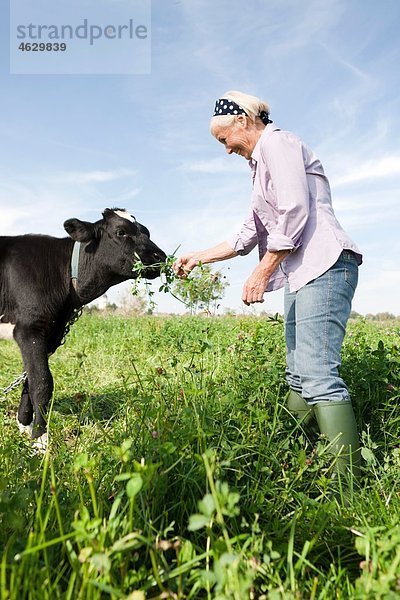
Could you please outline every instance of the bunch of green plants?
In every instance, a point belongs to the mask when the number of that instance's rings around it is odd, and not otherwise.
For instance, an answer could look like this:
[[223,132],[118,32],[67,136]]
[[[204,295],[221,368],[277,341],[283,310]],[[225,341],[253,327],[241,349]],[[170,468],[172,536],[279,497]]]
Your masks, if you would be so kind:
[[[154,310],[156,308],[156,304],[154,300],[154,292],[151,281],[145,279],[145,272],[149,267],[149,265],[145,265],[140,258],[138,254],[132,269],[134,279],[132,287],[132,293],[134,296],[138,296],[142,295],[143,291],[148,300],[150,310]],[[153,263],[150,267],[159,269],[160,275],[161,283],[158,291],[173,294],[172,287],[175,280],[175,274],[172,266],[176,260],[175,252],[167,256],[165,262]]]
[[[158,288],[159,292],[168,293],[188,308],[192,314],[198,310],[202,310],[210,314],[215,312],[219,300],[223,298],[228,281],[221,271],[213,271],[209,265],[200,264],[187,277],[181,278],[177,277],[172,266],[177,260],[176,251],[167,257],[165,262],[157,263],[150,266],[159,269],[161,282]],[[157,307],[154,297],[155,293],[151,282],[145,279],[145,273],[148,268],[138,257],[133,267],[134,279],[132,290],[132,294],[138,297],[144,294],[148,301],[149,309],[152,313]]]

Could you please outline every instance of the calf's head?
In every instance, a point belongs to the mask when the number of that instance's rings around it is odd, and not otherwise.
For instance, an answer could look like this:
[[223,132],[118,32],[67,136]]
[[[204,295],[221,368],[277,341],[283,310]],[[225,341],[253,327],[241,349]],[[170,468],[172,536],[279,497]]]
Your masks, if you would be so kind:
[[147,228],[137,222],[135,218],[123,209],[114,208],[104,210],[102,219],[94,223],[79,220],[75,218],[65,221],[64,228],[73,240],[87,244],[85,251],[95,253],[99,261],[117,276],[131,279],[135,276],[132,270],[133,264],[139,260],[144,264],[149,266],[142,273],[145,278],[150,279],[156,278],[160,273],[160,264],[166,261],[166,255],[159,247],[150,240],[150,234]]

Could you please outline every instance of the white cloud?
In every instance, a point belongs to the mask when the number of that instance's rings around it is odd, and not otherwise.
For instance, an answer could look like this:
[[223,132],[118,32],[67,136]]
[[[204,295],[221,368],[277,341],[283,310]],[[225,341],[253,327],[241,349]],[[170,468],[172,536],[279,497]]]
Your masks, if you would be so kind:
[[[66,219],[74,216],[91,220],[100,219],[103,208],[117,206],[129,208],[134,212],[138,205],[136,199],[141,190],[130,185],[130,178],[137,177],[137,171],[122,169],[110,170],[74,171],[57,172],[53,175],[47,176],[35,174],[20,180],[7,179],[4,173],[0,182],[0,195],[1,217],[0,235],[17,235],[25,233],[45,233],[53,235],[65,235],[62,224]],[[112,184],[103,192],[102,184]],[[128,183],[123,181],[128,177]]]
[[336,186],[367,181],[375,179],[382,179],[386,177],[391,177],[396,175],[400,175],[400,155],[389,155],[373,160],[368,160],[356,165],[344,175],[333,180],[333,184]]
[[383,269],[377,272],[370,270],[366,267],[365,273],[362,266],[360,269],[360,282],[357,290],[354,303],[354,309],[362,314],[382,312],[389,312],[396,315],[400,315],[400,308],[398,300],[400,296],[400,269]]
[[1,228],[0,235],[14,234],[14,232],[18,231],[18,223],[29,218],[30,213],[30,209],[19,209],[5,206],[1,208]]
[[122,178],[135,176],[137,172],[127,169],[117,169],[115,170],[96,170],[85,172],[73,171],[56,174],[50,178],[50,182],[57,183],[65,183],[81,185],[81,184],[100,183],[118,180]]
[[314,44],[317,40],[325,38],[330,30],[333,28],[340,19],[345,9],[345,4],[340,0],[327,0],[323,3],[318,0],[313,0],[301,5],[293,4],[294,10],[287,13],[281,10],[282,4],[281,0],[276,0],[274,10],[268,7],[271,15],[272,25],[276,25],[276,31],[274,31],[273,45],[274,51],[282,55],[290,55]]
[[[341,224],[349,233],[353,230],[357,230],[358,234],[372,236],[376,239],[381,239],[382,232],[387,231],[390,224],[400,222],[400,209],[399,204],[400,188],[390,189],[374,189],[370,191],[362,189],[357,189],[353,192],[347,191],[344,193],[334,194],[334,198],[333,205],[337,216]],[[393,245],[393,239],[390,244]]]
[[237,174],[239,170],[238,167],[238,163],[233,159],[228,160],[224,157],[217,157],[207,160],[203,160],[195,161],[188,163],[184,163],[182,166],[183,169],[190,172],[195,172],[207,174],[224,173],[233,173]]
[[59,236],[65,235],[62,224],[68,217],[85,217],[93,220],[100,218],[101,211],[106,206],[97,191],[87,186],[82,186],[78,195],[75,186],[63,184],[52,184],[47,181],[37,180],[29,185],[15,184],[11,182],[0,182],[0,196],[1,216],[0,235],[18,235],[26,233],[42,233]]

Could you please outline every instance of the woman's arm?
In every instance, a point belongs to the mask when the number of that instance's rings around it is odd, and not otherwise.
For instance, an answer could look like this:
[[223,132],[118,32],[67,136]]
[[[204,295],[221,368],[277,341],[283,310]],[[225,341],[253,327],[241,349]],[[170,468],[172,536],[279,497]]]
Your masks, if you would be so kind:
[[185,277],[193,270],[193,268],[201,263],[206,264],[226,260],[234,257],[238,255],[227,242],[223,242],[213,247],[202,251],[189,253],[183,256],[179,257],[173,266],[173,268],[178,276]]
[[262,151],[263,161],[260,161],[259,169],[264,169],[272,181],[276,205],[277,219],[274,227],[269,233],[267,249],[272,252],[283,250],[295,251],[302,244],[302,234],[309,217],[310,209],[310,194],[301,141],[290,133],[278,131],[268,138]]

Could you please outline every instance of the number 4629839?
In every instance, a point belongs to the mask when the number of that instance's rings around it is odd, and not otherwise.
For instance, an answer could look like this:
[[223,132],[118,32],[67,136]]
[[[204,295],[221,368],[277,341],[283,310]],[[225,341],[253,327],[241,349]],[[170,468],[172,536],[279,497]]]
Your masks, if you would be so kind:
[[59,42],[53,43],[50,42],[44,43],[45,42],[37,43],[22,42],[18,48],[20,51],[35,52],[56,52],[60,51],[62,52],[66,51],[67,47],[66,43],[57,43]]

